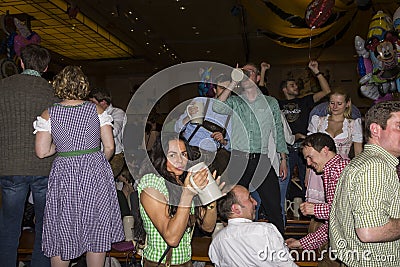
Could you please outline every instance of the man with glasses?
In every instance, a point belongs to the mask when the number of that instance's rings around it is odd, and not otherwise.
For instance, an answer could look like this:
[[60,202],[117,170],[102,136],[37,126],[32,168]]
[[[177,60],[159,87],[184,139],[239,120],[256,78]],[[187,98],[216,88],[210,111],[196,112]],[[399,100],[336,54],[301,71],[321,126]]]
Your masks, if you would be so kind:
[[[276,226],[282,235],[284,234],[284,225],[281,211],[280,200],[280,191],[278,178],[274,170],[271,166],[271,160],[268,155],[269,149],[269,137],[272,135],[276,143],[276,152],[280,154],[281,161],[279,168],[279,173],[283,178],[287,176],[286,154],[288,153],[284,136],[283,127],[280,110],[277,100],[272,97],[263,95],[257,86],[260,76],[258,69],[254,64],[248,63],[241,69],[246,76],[240,82],[234,81],[227,88],[218,98],[221,102],[216,102],[213,106],[214,111],[223,114],[231,114],[232,118],[232,126],[231,141],[232,155],[228,167],[228,179],[232,179],[232,177],[240,177],[239,181],[225,181],[228,187],[236,182],[248,189],[250,184],[257,189],[268,220]],[[238,84],[244,90],[238,95],[234,95],[230,96],[230,90],[233,90]]]

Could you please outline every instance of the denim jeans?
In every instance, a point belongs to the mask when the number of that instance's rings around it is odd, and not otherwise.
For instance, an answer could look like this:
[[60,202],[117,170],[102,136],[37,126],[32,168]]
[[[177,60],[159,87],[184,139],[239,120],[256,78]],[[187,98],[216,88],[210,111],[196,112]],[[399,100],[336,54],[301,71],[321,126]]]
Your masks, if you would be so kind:
[[281,180],[283,179],[280,177],[279,178],[280,194],[281,194],[280,198],[280,202],[281,206],[283,219],[284,225],[286,225],[286,214],[285,205],[287,190],[291,179],[290,164],[288,160],[287,163],[287,171],[288,169],[287,175],[285,180]]
[[31,267],[50,267],[50,259],[44,256],[41,244],[42,238],[43,218],[46,200],[46,196],[48,181],[48,177],[42,176],[0,176],[0,185],[2,192],[2,205],[0,211],[0,265],[15,267],[17,260],[17,253],[25,204],[26,198],[30,188],[33,195],[35,215],[35,236],[34,249],[32,254]]

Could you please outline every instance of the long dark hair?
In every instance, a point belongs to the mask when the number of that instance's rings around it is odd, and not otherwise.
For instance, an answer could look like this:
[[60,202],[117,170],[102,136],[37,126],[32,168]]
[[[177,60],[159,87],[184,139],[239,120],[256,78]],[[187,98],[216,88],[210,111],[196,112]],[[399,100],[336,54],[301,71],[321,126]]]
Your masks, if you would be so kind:
[[[177,210],[180,200],[182,192],[182,185],[187,175],[187,171],[184,171],[182,175],[180,175],[178,182],[174,174],[167,170],[167,162],[168,160],[166,154],[169,148],[169,141],[176,140],[182,141],[185,145],[189,160],[193,160],[193,152],[186,139],[182,135],[178,135],[176,134],[161,134],[157,139],[152,149],[149,153],[149,159],[143,163],[140,172],[141,176],[148,173],[153,173],[155,171],[166,180],[166,185],[169,195],[169,207],[168,212],[170,217],[174,216]],[[200,206],[200,201],[197,195],[195,195],[194,200],[196,206],[195,211],[195,218],[198,223],[202,225],[203,219],[201,215],[203,207]],[[188,220],[188,227],[190,228],[194,225],[194,221]]]

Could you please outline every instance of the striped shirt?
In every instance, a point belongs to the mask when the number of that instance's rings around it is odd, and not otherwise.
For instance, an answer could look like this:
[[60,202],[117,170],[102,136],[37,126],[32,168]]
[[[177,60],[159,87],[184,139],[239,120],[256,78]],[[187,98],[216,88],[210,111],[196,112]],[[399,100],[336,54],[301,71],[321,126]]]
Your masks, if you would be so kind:
[[[144,258],[151,261],[158,262],[167,247],[167,244],[154,225],[140,202],[140,214],[142,218],[144,228],[146,232],[147,244],[143,251]],[[187,229],[184,233],[178,247],[172,249],[172,253],[171,264],[174,265],[181,264],[191,260],[192,251],[191,246],[192,229]],[[138,187],[138,192],[139,198],[142,191],[146,188],[150,187],[156,189],[168,199],[169,195],[167,188],[165,184],[165,179],[155,174],[145,174],[140,180]],[[194,212],[193,206],[190,214]],[[165,263],[165,259],[164,257],[163,263]]]
[[265,96],[260,93],[253,102],[249,102],[245,96],[230,96],[225,102],[215,101],[213,107],[214,111],[221,114],[232,114],[232,123],[231,148],[243,152],[268,154],[268,141],[271,134],[276,142],[276,151],[280,153],[288,153],[286,143],[284,137],[283,127],[280,110],[277,100],[274,98],[269,96]]
[[383,226],[388,223],[390,218],[400,218],[400,185],[396,170],[396,166],[399,162],[397,158],[378,145],[367,144],[364,148],[364,151],[352,160],[349,165],[345,168],[339,180],[332,205],[330,217],[330,227],[329,232],[332,248],[337,251],[337,255],[339,259],[349,266],[375,267],[384,266],[399,266],[400,258],[400,240],[389,242],[364,243],[360,241],[356,233],[355,229],[360,228],[370,228]]

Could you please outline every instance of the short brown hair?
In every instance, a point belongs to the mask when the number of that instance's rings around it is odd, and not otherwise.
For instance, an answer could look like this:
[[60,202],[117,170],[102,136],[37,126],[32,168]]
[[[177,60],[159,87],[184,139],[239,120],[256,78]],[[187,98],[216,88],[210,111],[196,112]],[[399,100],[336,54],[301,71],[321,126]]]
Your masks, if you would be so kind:
[[335,143],[332,137],[327,134],[319,132],[318,132],[307,136],[303,141],[301,144],[301,150],[305,147],[311,147],[317,151],[320,152],[326,146],[331,151],[335,153],[337,152]]
[[89,83],[87,78],[79,66],[66,66],[63,70],[58,73],[54,79],[53,84],[55,91],[55,95],[61,99],[74,100],[82,100],[86,98],[89,93]]
[[24,69],[29,69],[37,71],[41,73],[45,71],[48,66],[49,63],[51,58],[49,51],[45,48],[39,45],[35,44],[29,44],[21,49],[21,59],[24,65]]
[[112,100],[111,95],[109,91],[103,88],[95,88],[93,89],[92,89],[88,96],[90,98],[94,98],[99,102],[106,101],[109,106],[112,102]]
[[400,101],[384,101],[386,102],[381,102],[371,107],[367,112],[365,116],[365,135],[367,138],[371,138],[370,124],[375,123],[379,125],[384,129],[386,128],[388,119],[390,119],[392,115],[392,113],[399,112],[400,112]]
[[219,217],[220,217],[221,221],[228,222],[229,217],[230,219],[230,214],[232,214],[232,210],[231,208],[233,204],[239,204],[239,202],[234,192],[234,190],[230,190],[226,195],[217,201],[217,209]]

